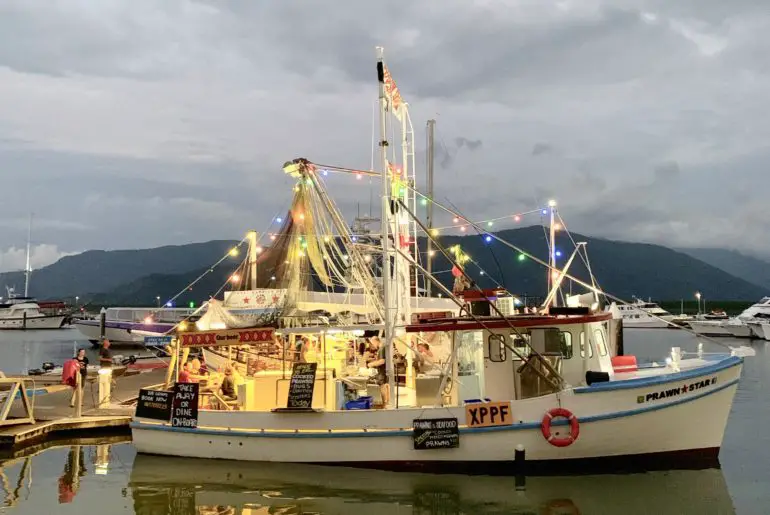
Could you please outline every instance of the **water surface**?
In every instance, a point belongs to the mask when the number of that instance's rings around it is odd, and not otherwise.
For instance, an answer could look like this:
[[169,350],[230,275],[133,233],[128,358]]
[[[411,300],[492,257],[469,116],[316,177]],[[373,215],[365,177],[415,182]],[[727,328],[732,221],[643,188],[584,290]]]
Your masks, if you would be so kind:
[[[770,399],[764,394],[770,387],[769,342],[753,342],[757,357],[747,358],[720,455],[721,469],[616,475],[555,477],[527,477],[524,489],[517,489],[515,478],[503,478],[391,473],[354,469],[296,465],[244,463],[137,455],[130,443],[118,438],[62,441],[0,458],[0,513],[17,515],[38,514],[132,514],[151,515],[364,514],[368,515],[389,514],[555,514],[770,514],[770,433],[761,430],[770,423]],[[62,362],[79,346],[89,346],[76,330],[0,333],[0,368],[8,374],[39,366],[44,361]],[[694,352],[698,342],[685,332],[664,330],[625,330],[626,352],[644,358],[661,359],[672,345]],[[697,433],[699,420],[681,430]],[[720,351],[720,347],[706,343],[705,351]]]

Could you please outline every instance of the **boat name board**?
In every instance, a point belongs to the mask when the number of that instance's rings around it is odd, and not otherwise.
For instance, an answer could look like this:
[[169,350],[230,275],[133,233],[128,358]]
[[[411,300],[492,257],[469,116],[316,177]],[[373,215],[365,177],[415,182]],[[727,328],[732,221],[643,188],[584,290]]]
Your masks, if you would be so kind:
[[717,376],[708,379],[697,381],[674,388],[669,388],[662,390],[648,393],[645,395],[641,395],[637,396],[637,403],[639,404],[647,402],[656,401],[688,393],[710,386],[717,384]]
[[317,363],[294,363],[293,365],[288,394],[287,405],[288,408],[302,408],[306,409],[312,407],[313,394],[317,367]]
[[198,413],[199,383],[175,383],[173,393],[172,411],[171,422],[172,427],[179,427],[196,428],[198,424]]
[[510,425],[513,423],[513,419],[510,400],[505,402],[497,402],[475,403],[466,405],[466,425],[469,427],[486,427]]
[[439,419],[417,419],[413,420],[413,442],[415,450],[426,450],[455,448],[459,448],[459,427],[457,418],[443,418]]
[[272,342],[274,338],[274,328],[262,328],[260,329],[207,331],[180,333],[180,341],[182,347],[204,347],[223,346]]
[[168,422],[171,416],[172,404],[172,392],[165,390],[158,390],[140,389],[136,409],[135,416],[138,417]]
[[144,336],[144,342],[145,346],[161,346],[170,345],[172,341],[172,336],[168,335],[169,336]]

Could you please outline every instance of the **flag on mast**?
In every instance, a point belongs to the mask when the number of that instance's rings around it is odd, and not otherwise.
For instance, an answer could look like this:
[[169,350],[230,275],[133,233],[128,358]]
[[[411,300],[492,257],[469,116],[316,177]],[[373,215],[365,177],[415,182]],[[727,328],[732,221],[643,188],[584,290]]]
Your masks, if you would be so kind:
[[403,118],[405,106],[399,90],[394,81],[387,67],[383,62],[384,76],[385,92],[392,112],[399,121],[403,121]]

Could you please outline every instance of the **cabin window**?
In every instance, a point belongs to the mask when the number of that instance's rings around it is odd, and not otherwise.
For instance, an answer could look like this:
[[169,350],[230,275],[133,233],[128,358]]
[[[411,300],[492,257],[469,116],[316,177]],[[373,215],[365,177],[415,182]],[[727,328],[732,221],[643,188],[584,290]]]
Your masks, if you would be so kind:
[[563,358],[567,359],[571,358],[573,354],[572,345],[572,333],[560,331],[556,328],[549,328],[544,330],[544,349],[546,354],[551,355],[559,355]]
[[[586,339],[585,332],[581,331],[579,338],[579,341],[581,358],[586,358]],[[594,354],[593,350],[593,346],[588,345],[588,354],[589,358],[592,358]]]
[[607,355],[607,348],[603,332],[599,329],[594,330],[594,339],[596,344],[598,348],[599,353],[602,357]]
[[530,353],[529,340],[530,342],[530,335],[526,333],[516,334],[518,333],[510,333],[510,343],[512,348],[517,352],[519,356],[527,357]]
[[504,336],[502,335],[493,333],[488,336],[488,355],[491,362],[502,362],[506,361],[507,355],[507,350],[505,344]]

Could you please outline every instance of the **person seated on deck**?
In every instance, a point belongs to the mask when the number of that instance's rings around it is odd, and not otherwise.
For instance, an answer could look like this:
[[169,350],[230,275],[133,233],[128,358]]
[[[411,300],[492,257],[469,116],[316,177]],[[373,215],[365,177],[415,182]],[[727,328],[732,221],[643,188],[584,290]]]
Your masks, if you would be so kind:
[[192,367],[191,362],[186,362],[183,367],[181,371],[180,369],[178,380],[177,382],[182,383],[190,383],[199,382],[193,376],[192,371]]
[[234,376],[234,372],[232,366],[228,365],[225,369],[224,373],[224,377],[220,386],[220,390],[222,395],[225,400],[237,400],[236,382]]
[[201,364],[200,360],[196,357],[192,357],[194,358],[190,361],[191,369],[191,373],[194,375],[200,375]]

